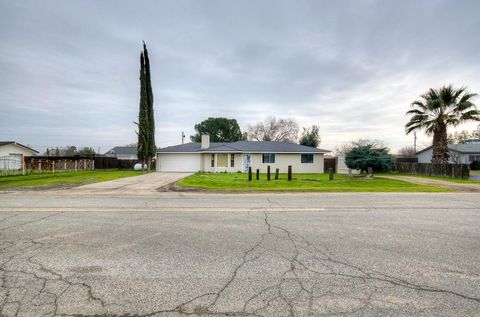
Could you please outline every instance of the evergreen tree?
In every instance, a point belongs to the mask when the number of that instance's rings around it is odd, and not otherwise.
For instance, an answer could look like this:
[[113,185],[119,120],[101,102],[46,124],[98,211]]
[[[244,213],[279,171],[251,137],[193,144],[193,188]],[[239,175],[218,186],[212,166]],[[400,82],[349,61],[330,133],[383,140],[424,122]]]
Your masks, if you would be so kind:
[[142,162],[142,170],[146,160],[148,160],[148,130],[147,105],[146,80],[145,67],[144,56],[143,51],[140,55],[140,94],[139,111],[138,122],[135,123],[138,127],[137,136],[138,136],[137,151],[137,155],[138,159]]
[[234,119],[223,118],[221,117],[215,118],[211,117],[193,126],[195,127],[196,134],[190,137],[193,142],[201,142],[201,136],[204,134],[209,134],[211,142],[233,142],[242,140],[246,140],[245,136],[242,133],[237,121]]
[[319,130],[319,126],[315,125],[314,125],[309,129],[305,128],[299,141],[299,144],[307,146],[310,146],[315,148],[318,147],[321,141],[320,131]]
[[368,167],[372,167],[374,171],[386,171],[390,170],[394,163],[394,157],[388,153],[388,148],[384,147],[376,147],[371,144],[359,146],[353,148],[346,154],[345,158],[345,162],[348,167],[352,169],[358,169],[362,171],[367,171]]
[[150,170],[151,160],[156,156],[155,133],[154,111],[153,108],[154,100],[152,87],[151,82],[150,64],[149,61],[148,53],[145,42],[143,42],[144,53],[144,63],[145,79],[146,101],[147,139],[147,148],[146,152],[147,154],[147,158],[148,170]]

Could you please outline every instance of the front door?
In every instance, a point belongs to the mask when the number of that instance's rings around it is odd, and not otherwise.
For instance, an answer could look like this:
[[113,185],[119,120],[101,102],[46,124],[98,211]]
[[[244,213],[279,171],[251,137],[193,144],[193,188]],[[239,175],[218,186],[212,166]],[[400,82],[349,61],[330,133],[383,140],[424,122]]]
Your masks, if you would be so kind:
[[249,172],[248,171],[249,166],[251,166],[251,155],[249,154],[243,154],[242,159],[242,164],[243,172],[245,173]]

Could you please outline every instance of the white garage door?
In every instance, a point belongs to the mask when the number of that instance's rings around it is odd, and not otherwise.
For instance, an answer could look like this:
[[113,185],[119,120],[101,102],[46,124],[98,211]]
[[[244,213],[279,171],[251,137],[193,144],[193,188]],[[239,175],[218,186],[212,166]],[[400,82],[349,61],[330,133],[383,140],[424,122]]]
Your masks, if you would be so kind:
[[181,154],[174,153],[176,154],[158,154],[157,159],[157,166],[158,171],[165,172],[196,172],[201,170],[201,154],[193,154],[189,153]]

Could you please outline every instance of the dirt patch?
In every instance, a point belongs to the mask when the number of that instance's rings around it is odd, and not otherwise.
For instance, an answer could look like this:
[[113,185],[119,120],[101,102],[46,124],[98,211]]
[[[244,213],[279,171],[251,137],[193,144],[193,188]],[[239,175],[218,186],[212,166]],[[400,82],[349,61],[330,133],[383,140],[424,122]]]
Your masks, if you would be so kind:
[[410,176],[378,176],[378,177],[391,179],[403,181],[421,185],[440,186],[454,191],[461,192],[480,192],[480,184],[462,183],[456,183],[445,180],[440,180]]
[[178,182],[173,182],[166,185],[160,187],[156,189],[159,192],[212,192],[212,190],[210,190],[199,188],[190,188],[181,186],[176,183]]

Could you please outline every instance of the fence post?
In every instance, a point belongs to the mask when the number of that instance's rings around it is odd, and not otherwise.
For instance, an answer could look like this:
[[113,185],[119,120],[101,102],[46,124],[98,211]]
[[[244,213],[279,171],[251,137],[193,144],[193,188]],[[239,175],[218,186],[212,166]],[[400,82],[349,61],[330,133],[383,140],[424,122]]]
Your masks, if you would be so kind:
[[276,168],[275,175],[275,180],[278,180],[279,178],[279,168]]
[[78,162],[79,161],[75,160],[75,165],[74,163],[75,167],[75,171],[77,171],[77,166],[78,168],[77,164],[78,166]]
[[256,169],[256,180],[259,180],[259,176],[260,172],[259,169]]
[[329,179],[330,181],[333,180],[333,169],[330,167],[328,170],[329,175]]
[[367,177],[373,177],[373,168],[371,167],[367,167]]
[[270,181],[270,177],[271,179],[270,174],[270,165],[268,165],[267,168],[267,181]]
[[22,169],[22,175],[25,175],[25,157],[26,156],[22,155],[21,165]]
[[291,181],[292,179],[292,167],[290,164],[288,167],[288,181]]
[[252,169],[250,165],[248,168],[248,181],[252,181]]
[[55,160],[53,160],[52,163],[52,173],[55,173]]

